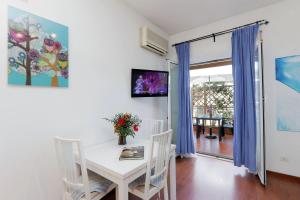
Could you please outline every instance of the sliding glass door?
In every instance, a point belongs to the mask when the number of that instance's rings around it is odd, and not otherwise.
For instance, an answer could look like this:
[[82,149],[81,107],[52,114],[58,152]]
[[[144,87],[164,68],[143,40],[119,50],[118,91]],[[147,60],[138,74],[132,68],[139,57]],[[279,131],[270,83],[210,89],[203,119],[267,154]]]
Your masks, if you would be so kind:
[[190,72],[190,79],[192,106],[194,133],[196,137],[196,149],[197,153],[228,159],[233,159],[233,134],[234,136],[233,123],[234,110],[233,101],[233,95],[234,89],[232,71],[231,59],[226,59],[210,61],[192,66]]
[[256,100],[255,98],[256,106],[256,115],[257,137],[257,172],[262,184],[266,186],[266,176],[265,155],[265,143],[264,122],[264,99],[263,66],[263,45],[261,37],[261,33],[260,31],[257,47],[257,51],[255,67],[255,82],[256,96],[255,94]]

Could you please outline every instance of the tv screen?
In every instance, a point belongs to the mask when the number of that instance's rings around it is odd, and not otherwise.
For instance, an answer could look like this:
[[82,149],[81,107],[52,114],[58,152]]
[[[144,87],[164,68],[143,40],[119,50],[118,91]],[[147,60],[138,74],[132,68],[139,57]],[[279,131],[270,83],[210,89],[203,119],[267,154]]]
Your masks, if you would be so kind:
[[139,69],[132,69],[131,86],[131,96],[134,97],[153,97],[164,96],[168,96],[168,77],[169,73],[166,71],[143,70]]

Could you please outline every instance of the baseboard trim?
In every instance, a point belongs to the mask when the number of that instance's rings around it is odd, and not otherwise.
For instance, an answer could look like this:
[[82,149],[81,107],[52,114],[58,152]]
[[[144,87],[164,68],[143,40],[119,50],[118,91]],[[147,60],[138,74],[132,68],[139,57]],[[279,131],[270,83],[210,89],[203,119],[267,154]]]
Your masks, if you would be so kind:
[[270,171],[272,170],[267,170],[267,174],[272,174],[277,176],[284,177],[291,179],[294,179],[300,182],[300,177],[290,175],[281,173],[280,172]]

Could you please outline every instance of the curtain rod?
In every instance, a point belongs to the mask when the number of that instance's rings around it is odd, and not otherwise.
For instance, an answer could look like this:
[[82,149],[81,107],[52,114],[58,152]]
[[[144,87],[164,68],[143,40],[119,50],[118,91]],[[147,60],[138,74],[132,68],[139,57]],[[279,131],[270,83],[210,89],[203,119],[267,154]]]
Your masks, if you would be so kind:
[[172,45],[173,47],[179,44],[181,44],[187,42],[194,42],[210,38],[213,38],[214,43],[216,40],[216,36],[218,36],[233,32],[235,30],[246,27],[252,25],[257,24],[261,25],[265,25],[269,24],[269,21],[265,20],[261,20],[251,23],[240,26],[226,30],[220,32],[214,33],[200,37],[193,39],[178,43],[176,43]]

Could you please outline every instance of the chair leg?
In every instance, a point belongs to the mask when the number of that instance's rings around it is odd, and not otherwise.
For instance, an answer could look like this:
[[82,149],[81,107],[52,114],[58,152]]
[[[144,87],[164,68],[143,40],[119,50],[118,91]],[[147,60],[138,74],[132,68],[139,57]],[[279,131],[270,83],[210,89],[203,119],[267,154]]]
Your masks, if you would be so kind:
[[167,182],[164,187],[164,200],[169,200],[168,193],[168,187]]
[[160,200],[161,198],[161,194],[160,193],[162,192],[159,191],[158,195],[158,199]]
[[115,188],[115,192],[116,200],[119,200],[120,199],[119,195],[118,186]]

